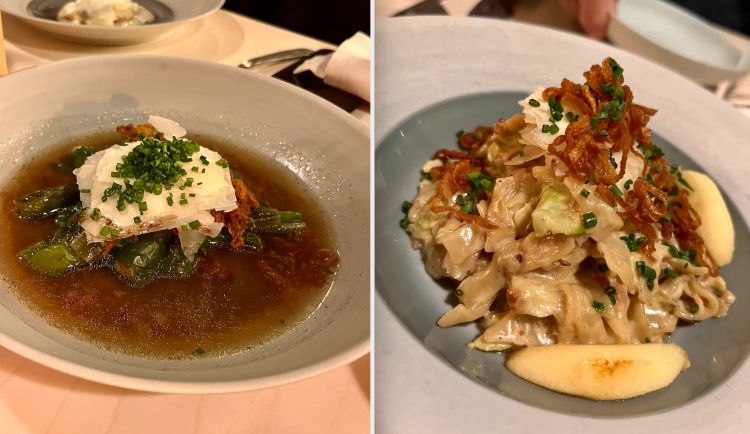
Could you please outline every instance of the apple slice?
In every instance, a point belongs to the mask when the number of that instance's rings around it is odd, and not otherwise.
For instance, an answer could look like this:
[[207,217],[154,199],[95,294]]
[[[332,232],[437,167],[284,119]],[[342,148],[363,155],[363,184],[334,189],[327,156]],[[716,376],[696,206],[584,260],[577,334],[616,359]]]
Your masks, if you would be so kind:
[[625,399],[645,394],[667,386],[673,381],[680,372],[690,366],[686,352],[680,347],[674,344],[638,344],[592,345],[557,344],[547,346],[527,347],[514,352],[508,356],[506,364],[509,370],[523,379],[546,388],[571,395],[597,400],[608,400]]
[[731,262],[734,250],[734,227],[727,206],[717,186],[710,177],[695,171],[686,170],[682,172],[685,181],[694,189],[688,196],[689,203],[701,218],[701,224],[696,231],[704,240],[706,249],[717,266],[721,267]]

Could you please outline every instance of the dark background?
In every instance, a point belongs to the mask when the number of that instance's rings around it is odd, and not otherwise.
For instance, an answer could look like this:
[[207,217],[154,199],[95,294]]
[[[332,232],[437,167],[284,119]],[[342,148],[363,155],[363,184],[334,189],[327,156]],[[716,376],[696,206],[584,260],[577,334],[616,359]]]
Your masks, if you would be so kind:
[[272,24],[338,45],[359,30],[370,35],[370,0],[364,0],[227,0],[223,8]]

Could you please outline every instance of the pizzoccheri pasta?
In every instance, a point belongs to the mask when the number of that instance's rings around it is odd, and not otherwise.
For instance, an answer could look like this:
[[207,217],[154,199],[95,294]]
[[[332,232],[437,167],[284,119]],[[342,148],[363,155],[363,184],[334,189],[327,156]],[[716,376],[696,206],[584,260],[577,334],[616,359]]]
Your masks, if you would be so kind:
[[702,224],[699,216],[688,201],[692,188],[677,165],[669,165],[661,148],[652,142],[648,121],[657,111],[634,103],[631,89],[624,83],[623,68],[610,57],[583,74],[586,82],[580,85],[564,79],[560,86],[537,90],[519,103],[524,112],[496,123],[494,127],[479,126],[471,132],[457,132],[458,149],[441,149],[424,165],[416,199],[404,203],[401,226],[409,233],[413,247],[422,252],[427,272],[436,279],[449,278],[456,282],[457,304],[439,319],[438,324],[444,327],[478,320],[483,332],[468,346],[485,351],[501,351],[520,347],[558,344],[666,343],[680,320],[694,322],[725,315],[735,298],[718,272],[718,266],[696,229]]

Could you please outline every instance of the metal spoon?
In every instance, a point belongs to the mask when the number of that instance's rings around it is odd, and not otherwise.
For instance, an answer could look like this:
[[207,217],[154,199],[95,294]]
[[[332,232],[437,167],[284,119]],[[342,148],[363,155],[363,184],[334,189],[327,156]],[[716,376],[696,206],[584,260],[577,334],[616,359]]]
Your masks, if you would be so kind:
[[308,49],[294,49],[274,53],[245,60],[238,65],[241,68],[249,69],[260,64],[288,60],[306,58],[311,56],[316,52]]

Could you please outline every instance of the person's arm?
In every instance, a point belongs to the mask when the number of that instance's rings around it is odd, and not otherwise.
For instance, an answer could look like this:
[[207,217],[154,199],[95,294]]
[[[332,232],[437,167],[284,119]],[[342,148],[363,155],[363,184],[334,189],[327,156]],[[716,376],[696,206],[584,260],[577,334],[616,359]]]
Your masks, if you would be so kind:
[[616,0],[559,0],[560,4],[565,11],[576,19],[588,36],[598,39],[603,39],[605,36],[610,13],[614,14],[616,10]]

